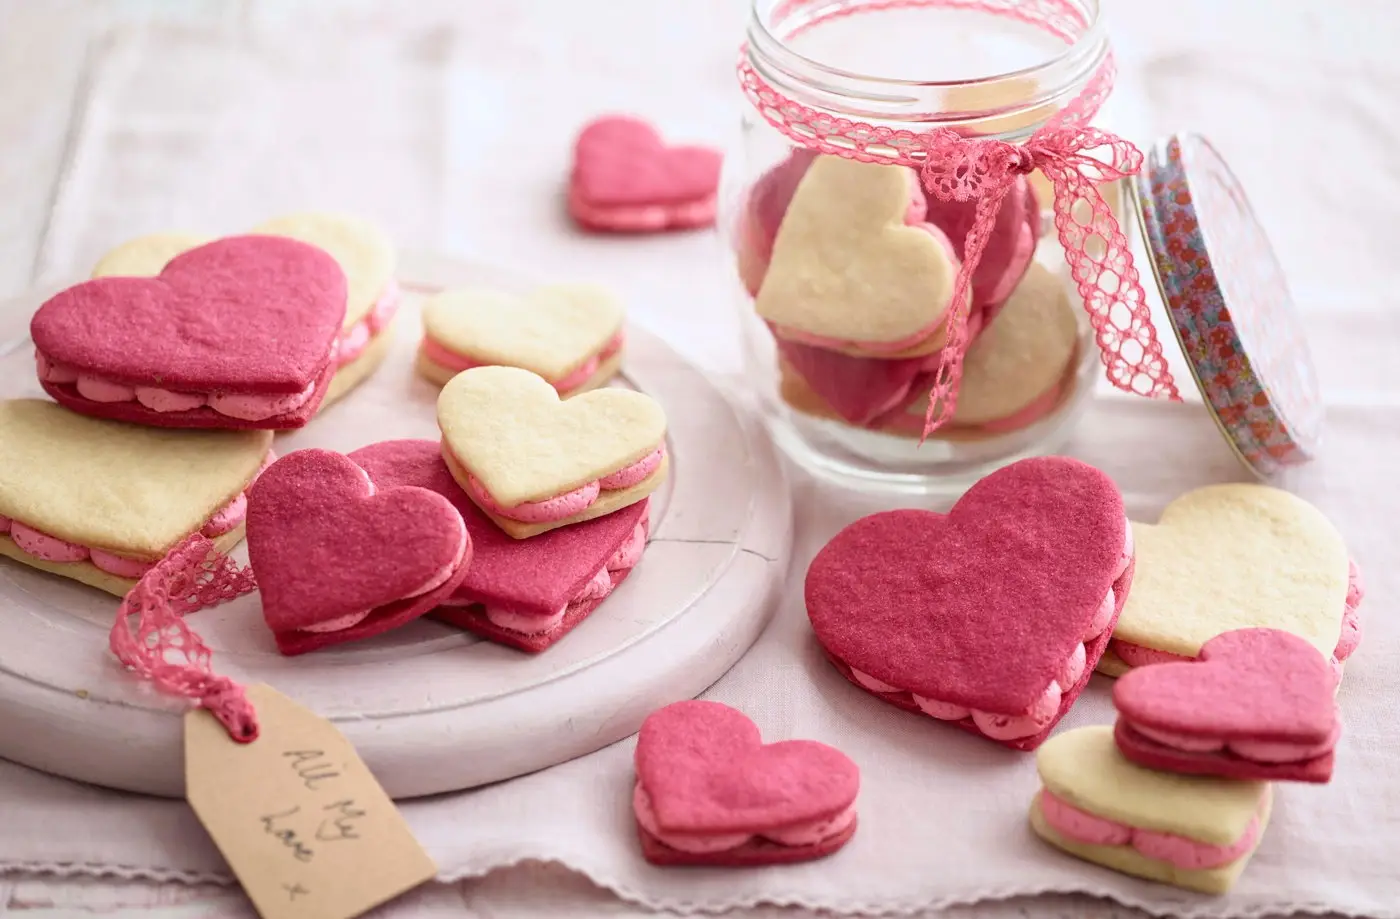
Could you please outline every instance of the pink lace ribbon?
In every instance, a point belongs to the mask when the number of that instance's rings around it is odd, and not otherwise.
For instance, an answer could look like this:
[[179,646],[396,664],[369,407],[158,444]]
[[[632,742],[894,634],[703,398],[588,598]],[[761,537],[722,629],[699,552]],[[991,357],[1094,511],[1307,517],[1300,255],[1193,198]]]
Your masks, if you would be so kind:
[[977,201],[976,218],[966,237],[964,254],[952,295],[953,309],[947,321],[947,345],[943,348],[925,419],[924,438],[948,421],[955,412],[963,359],[968,345],[966,293],[985,249],[998,212],[1018,177],[1040,169],[1055,188],[1054,220],[1064,253],[1089,317],[1110,382],[1119,389],[1154,398],[1181,400],[1151,319],[1144,292],[1125,235],[1097,187],[1099,183],[1120,180],[1139,172],[1144,159],[1134,145],[1108,132],[1082,125],[1059,126],[1051,123],[1020,145],[994,140],[966,139],[950,129],[937,129],[926,134],[921,176],[928,191],[945,201]]
[[216,549],[211,541],[197,533],[187,538],[144,575],[122,601],[110,634],[109,647],[126,668],[161,691],[191,699],[216,717],[234,740],[245,744],[256,739],[259,732],[256,714],[240,684],[211,672],[211,651],[183,619],[185,614],[240,597],[257,588],[250,568],[243,568]]

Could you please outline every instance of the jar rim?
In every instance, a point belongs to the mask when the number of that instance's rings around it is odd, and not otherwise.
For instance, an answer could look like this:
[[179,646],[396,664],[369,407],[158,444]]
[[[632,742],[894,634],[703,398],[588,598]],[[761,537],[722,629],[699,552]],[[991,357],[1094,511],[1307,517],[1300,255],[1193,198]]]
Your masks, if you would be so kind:
[[[1109,56],[1109,43],[1098,0],[1013,0],[994,3],[983,0],[753,0],[744,54],[749,66],[770,85],[817,109],[884,122],[914,122],[972,126],[981,121],[1001,122],[1002,127],[1010,117],[1068,105]],[[1062,50],[1026,67],[964,79],[935,80],[888,77],[834,66],[793,48],[790,41],[805,30],[838,17],[912,7],[931,7],[1001,15],[1041,29],[1063,43]],[[957,111],[946,110],[949,90],[968,91],[962,100],[987,100],[986,104],[960,105]],[[971,132],[993,137],[1004,132],[975,130]],[[1012,130],[1008,136],[1029,134],[1029,130]],[[999,89],[1016,89],[1014,93],[997,93]]]

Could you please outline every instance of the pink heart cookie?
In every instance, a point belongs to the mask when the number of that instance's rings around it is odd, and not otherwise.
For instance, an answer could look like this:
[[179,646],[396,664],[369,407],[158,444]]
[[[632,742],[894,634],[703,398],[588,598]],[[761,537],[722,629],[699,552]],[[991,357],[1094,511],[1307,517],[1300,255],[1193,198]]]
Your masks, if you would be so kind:
[[644,856],[652,863],[664,865],[753,865],[797,862],[825,856],[841,848],[855,833],[859,769],[846,755],[824,744],[799,739],[763,745],[758,729],[743,713],[718,703],[697,700],[676,703],[650,714],[641,728],[635,753],[636,783],[633,802]]
[[420,487],[376,487],[364,470],[347,457],[328,450],[310,449],[287,454],[267,469],[248,493],[247,536],[249,556],[262,596],[264,616],[283,654],[293,655],[381,634],[418,618],[452,595],[467,574],[473,552],[471,540],[455,507],[443,496]]
[[1281,629],[1258,628],[1229,631],[1205,643],[1197,661],[1148,665],[1128,671],[1114,686],[1113,699],[1120,716],[1115,731],[1118,747],[1128,759],[1152,769],[1237,779],[1286,780],[1325,783],[1330,779],[1340,725],[1334,698],[1336,682],[1330,662],[1308,641]]
[[945,514],[913,509],[878,513],[847,526],[815,556],[805,584],[806,607],[816,636],[843,675],[887,702],[956,725],[1018,750],[1035,750],[1078,697],[1107,644],[1132,582],[1133,552],[1121,496],[1107,475],[1075,459],[1041,456],[1014,463],[980,480]]
[[400,440],[374,444],[351,453],[349,458],[366,471],[377,487],[416,486],[444,496],[460,513],[473,543],[472,563],[464,581],[432,614],[435,618],[520,650],[539,652],[559,641],[596,609],[631,572],[644,551],[648,530],[648,500],[605,516],[543,533],[524,541],[505,534],[471,500],[452,477],[436,441]]
[[583,129],[576,142],[569,194],[569,211],[577,223],[586,229],[619,232],[646,232],[711,226],[715,220],[721,159],[719,151],[697,146],[666,146],[653,127],[638,118],[611,116],[596,120]]
[[347,280],[337,261],[320,249],[291,239],[263,235],[224,238],[176,256],[155,278],[103,277],[72,286],[44,303],[30,322],[40,379],[47,393],[67,408],[88,415],[162,427],[286,429],[302,427],[319,406],[335,369],[333,353],[346,310]]

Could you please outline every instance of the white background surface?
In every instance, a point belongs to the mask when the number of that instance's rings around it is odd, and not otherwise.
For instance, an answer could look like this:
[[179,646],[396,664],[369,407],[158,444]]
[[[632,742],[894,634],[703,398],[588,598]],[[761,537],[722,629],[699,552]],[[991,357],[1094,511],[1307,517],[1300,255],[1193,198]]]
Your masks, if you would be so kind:
[[[628,298],[634,315],[699,362],[724,373],[738,368],[718,243],[709,234],[622,241],[575,236],[560,217],[558,191],[574,126],[596,111],[621,108],[657,118],[675,135],[727,142],[738,114],[731,66],[742,28],[744,0],[501,0],[319,3],[297,0],[0,0],[0,294],[19,292],[35,280],[83,270],[104,248],[137,232],[178,227],[230,231],[267,214],[305,205],[343,206],[382,220],[402,243],[611,283]],[[1286,266],[1310,325],[1333,350],[1323,365],[1336,437],[1327,472],[1309,491],[1344,523],[1396,509],[1385,466],[1394,467],[1397,394],[1390,369],[1400,336],[1396,214],[1400,207],[1400,66],[1390,61],[1400,30],[1400,4],[1385,0],[1174,0],[1106,0],[1124,71],[1142,85],[1149,108],[1140,114],[1150,133],[1190,126],[1212,137],[1242,176]],[[426,890],[400,908],[406,916],[440,908],[445,915],[621,914],[631,910],[563,870],[524,866],[472,882]],[[0,879],[0,911],[182,899],[210,892]],[[1191,466],[1186,487],[1233,473],[1190,422],[1184,430],[1147,424],[1121,434],[1194,448],[1160,453]],[[1358,553],[1374,572],[1364,617],[1395,617],[1384,569],[1394,545],[1380,529]],[[1093,915],[1090,906],[1062,899],[953,912],[948,915]],[[1154,512],[1180,477],[1164,465],[1137,481],[1136,512]],[[203,906],[172,908],[170,916],[229,915]],[[1390,688],[1374,678],[1358,663],[1360,690]],[[1364,463],[1375,493],[1349,487],[1358,476]],[[1115,475],[1136,465],[1124,454]]]

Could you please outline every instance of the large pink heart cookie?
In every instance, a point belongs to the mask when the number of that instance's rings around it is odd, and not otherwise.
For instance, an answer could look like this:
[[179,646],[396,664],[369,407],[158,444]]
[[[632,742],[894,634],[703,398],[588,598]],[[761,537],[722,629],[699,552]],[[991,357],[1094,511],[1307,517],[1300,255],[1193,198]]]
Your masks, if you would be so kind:
[[1119,716],[1115,734],[1119,748],[1127,758],[1149,768],[1188,774],[1217,775],[1233,779],[1286,780],[1325,782],[1331,778],[1335,744],[1340,732],[1335,696],[1336,679],[1328,659],[1306,640],[1283,630],[1258,628],[1229,631],[1206,642],[1196,662],[1154,664],[1129,671],[1114,686],[1113,697]]
[[332,355],[346,310],[347,280],[336,260],[322,250],[288,238],[245,236],[218,240],[175,257],[155,278],[103,277],[72,286],[44,303],[31,322],[39,376],[45,390],[63,406],[83,414],[162,427],[288,429],[302,427],[320,404],[336,367]]
[[445,496],[461,514],[472,542],[472,560],[467,576],[432,616],[519,650],[538,652],[555,644],[591,614],[634,569],[647,545],[649,501],[644,500],[607,515],[519,541],[509,536],[475,505],[451,475],[436,441],[400,440],[374,444],[351,453],[349,458],[366,471],[377,487],[417,486]]
[[460,516],[449,500],[427,489],[415,487],[376,488],[365,471],[348,458],[328,450],[312,449],[290,453],[268,468],[249,492],[247,523],[248,554],[262,595],[264,616],[283,654],[291,655],[387,632],[423,615],[451,595],[466,576],[473,546]]
[[835,852],[855,833],[856,821],[855,801],[859,788],[859,768],[841,752],[819,742],[794,740],[763,745],[758,729],[743,713],[715,702],[689,701],[672,704],[651,714],[641,728],[635,753],[637,781],[633,804],[645,857],[655,864],[758,865],[808,860]]
[[1021,751],[1037,748],[1078,696],[1107,644],[1133,577],[1133,551],[1121,496],[1107,475],[1079,461],[1063,457],[1039,457],[1009,465],[976,483],[946,515],[922,510],[898,510],[871,515],[848,526],[818,553],[807,572],[805,591],[808,614],[817,637],[843,675],[889,703],[947,721]]
[[637,118],[613,116],[596,119],[583,130],[576,141],[568,207],[576,222],[587,229],[620,232],[645,232],[709,226],[715,222],[721,155],[710,148],[691,146],[666,146],[653,127]]

